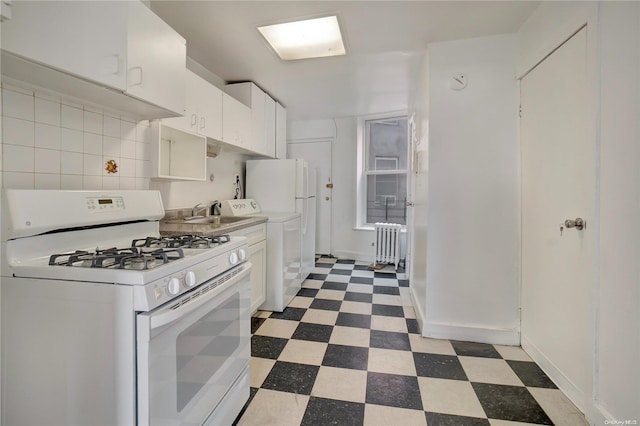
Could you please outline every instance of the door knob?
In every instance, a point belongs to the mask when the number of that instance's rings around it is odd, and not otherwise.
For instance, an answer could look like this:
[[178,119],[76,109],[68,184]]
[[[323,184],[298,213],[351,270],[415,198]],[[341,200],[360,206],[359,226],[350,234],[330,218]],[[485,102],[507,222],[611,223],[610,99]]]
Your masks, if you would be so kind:
[[569,219],[565,220],[564,225],[567,228],[574,228],[574,226],[577,230],[581,230],[586,227],[586,223],[583,219],[578,217],[574,220]]

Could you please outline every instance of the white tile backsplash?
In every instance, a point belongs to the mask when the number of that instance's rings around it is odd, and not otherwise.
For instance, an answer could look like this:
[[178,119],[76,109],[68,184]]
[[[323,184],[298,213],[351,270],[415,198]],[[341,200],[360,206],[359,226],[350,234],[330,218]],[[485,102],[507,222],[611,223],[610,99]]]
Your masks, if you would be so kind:
[[40,123],[47,124],[60,127],[61,123],[61,103],[36,97],[35,100],[35,122]]
[[23,93],[20,93],[9,90],[3,90],[3,99],[2,112],[4,116],[17,118],[25,120],[34,121],[34,99],[33,95],[27,95]]
[[28,146],[34,146],[35,124],[33,121],[29,121],[7,117],[3,117],[3,142],[8,144]]
[[43,149],[39,148],[35,148],[35,172],[37,173],[60,174],[61,170],[60,151],[56,150]]
[[61,150],[66,151],[80,153],[84,152],[83,132],[78,130],[62,128],[61,131]]
[[58,126],[54,126],[35,122],[35,147],[60,150],[61,146],[61,128]]
[[34,172],[34,148],[7,144],[3,144],[3,170],[11,172]]
[[64,128],[77,130],[82,131],[83,129],[83,110],[73,107],[62,104],[61,109],[61,126]]
[[37,189],[61,189],[60,178],[60,174],[47,174],[35,173],[34,178],[34,187]]
[[83,114],[83,119],[84,131],[86,132],[103,135],[103,116],[95,112],[85,110]]
[[[2,82],[1,86],[2,102],[2,140],[0,160],[2,167],[2,187],[12,188],[113,189],[150,189],[150,153],[149,146],[151,134],[149,121],[134,122],[130,117],[119,117],[112,112],[105,112],[94,106],[89,107],[62,100],[65,96],[38,90],[27,85],[18,87]],[[118,165],[118,172],[114,174],[106,173],[105,162],[113,159]]]

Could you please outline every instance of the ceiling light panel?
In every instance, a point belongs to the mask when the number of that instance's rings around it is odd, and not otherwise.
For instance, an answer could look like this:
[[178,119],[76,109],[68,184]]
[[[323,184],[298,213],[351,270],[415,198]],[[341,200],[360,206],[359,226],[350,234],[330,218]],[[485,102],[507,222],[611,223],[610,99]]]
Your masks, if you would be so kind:
[[258,29],[282,60],[292,60],[332,56],[342,55],[346,53],[341,35],[339,24],[336,15],[327,17],[305,20],[273,25],[260,27]]

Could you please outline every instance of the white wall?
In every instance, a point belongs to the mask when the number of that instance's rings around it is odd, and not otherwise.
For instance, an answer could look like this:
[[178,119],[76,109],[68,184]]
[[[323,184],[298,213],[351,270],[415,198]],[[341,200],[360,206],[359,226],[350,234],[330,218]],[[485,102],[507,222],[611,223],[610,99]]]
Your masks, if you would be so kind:
[[203,182],[183,181],[170,181],[164,182],[154,181],[150,182],[150,189],[158,189],[161,193],[165,210],[191,208],[199,203],[205,204],[216,200],[220,201],[234,198],[235,192],[235,175],[239,176],[244,191],[244,165],[248,156],[232,152],[226,152],[224,150],[215,158],[207,158],[207,178],[214,177],[213,181],[208,180]]
[[[519,195],[518,167],[519,151],[517,132],[518,84],[514,75],[515,51],[515,35],[498,36],[432,44],[428,45],[429,91],[429,184],[426,303],[423,332],[425,336],[505,344],[519,344],[519,278],[518,273],[519,225],[518,221]],[[454,91],[449,88],[449,82],[453,75],[460,72],[467,74],[468,86],[464,90]]]
[[594,84],[590,89],[595,109],[597,149],[595,167],[598,173],[599,183],[596,189],[599,215],[594,226],[598,233],[595,287],[584,291],[593,291],[595,304],[592,308],[590,323],[584,325],[591,331],[595,369],[584,373],[591,376],[593,389],[585,402],[585,413],[591,424],[602,424],[606,420],[611,421],[640,420],[640,364],[637,357],[640,352],[640,272],[638,265],[640,230],[634,219],[640,217],[640,143],[640,85],[637,78],[640,74],[640,5],[636,2],[544,2],[528,20],[519,32],[519,49],[518,74],[522,74],[587,22],[590,35],[587,42],[588,68]]

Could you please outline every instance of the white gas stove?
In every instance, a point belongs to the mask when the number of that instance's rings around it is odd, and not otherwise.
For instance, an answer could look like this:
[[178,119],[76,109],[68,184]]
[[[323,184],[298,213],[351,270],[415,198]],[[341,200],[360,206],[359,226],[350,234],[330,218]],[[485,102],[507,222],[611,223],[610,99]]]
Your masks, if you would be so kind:
[[[210,424],[234,419],[248,397],[249,319],[249,275],[251,266],[246,260],[247,246],[245,237],[183,235],[172,237],[160,237],[158,220],[165,215],[160,195],[157,191],[100,191],[4,190],[3,195],[2,241],[3,365],[2,377],[3,423],[116,424]],[[43,355],[36,361],[24,353],[35,351]],[[61,365],[66,367],[66,374],[56,374]],[[46,390],[67,389],[52,394]]]

